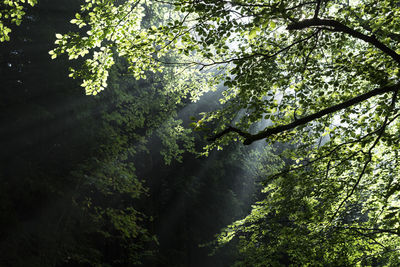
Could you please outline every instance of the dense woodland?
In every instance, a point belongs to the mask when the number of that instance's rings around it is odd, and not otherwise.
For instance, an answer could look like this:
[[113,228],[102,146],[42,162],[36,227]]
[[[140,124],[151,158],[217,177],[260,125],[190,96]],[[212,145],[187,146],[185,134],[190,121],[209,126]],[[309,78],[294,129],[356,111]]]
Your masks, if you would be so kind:
[[400,173],[399,144],[400,6],[397,1],[347,0],[288,1],[280,0],[123,0],[7,0],[0,2],[0,182],[0,266],[335,266],[400,266]]

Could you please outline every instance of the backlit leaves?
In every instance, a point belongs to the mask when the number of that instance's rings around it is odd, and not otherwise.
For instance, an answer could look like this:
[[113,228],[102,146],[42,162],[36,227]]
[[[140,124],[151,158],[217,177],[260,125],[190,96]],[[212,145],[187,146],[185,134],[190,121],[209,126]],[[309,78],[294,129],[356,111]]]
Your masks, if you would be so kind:
[[10,37],[9,35],[11,31],[10,25],[14,24],[19,27],[25,14],[25,8],[27,5],[34,6],[37,2],[37,0],[3,0],[3,2],[0,6],[0,42],[9,41]]

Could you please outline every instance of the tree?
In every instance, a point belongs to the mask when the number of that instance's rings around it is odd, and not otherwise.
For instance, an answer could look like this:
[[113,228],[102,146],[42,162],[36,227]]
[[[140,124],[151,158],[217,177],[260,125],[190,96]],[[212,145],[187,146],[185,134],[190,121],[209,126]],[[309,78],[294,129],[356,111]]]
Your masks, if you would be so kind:
[[[242,251],[255,262],[262,266],[262,256],[265,251],[277,251],[272,255],[279,263],[311,261],[338,264],[389,262],[396,264],[399,236],[399,164],[398,160],[399,128],[398,80],[400,58],[398,46],[400,41],[400,5],[395,1],[293,1],[229,0],[113,1],[93,1],[82,3],[81,10],[71,22],[81,29],[74,32],[56,35],[56,48],[49,53],[54,58],[66,52],[71,60],[86,56],[84,67],[70,71],[72,77],[82,79],[87,94],[95,94],[107,87],[108,72],[117,57],[125,57],[135,78],[145,78],[148,71],[160,71],[171,65],[187,74],[185,80],[177,79],[173,82],[180,86],[166,87],[197,98],[217,84],[223,82],[225,86],[219,109],[205,114],[193,124],[194,129],[206,130],[210,143],[205,152],[239,140],[246,145],[264,139],[268,145],[278,142],[290,144],[291,149],[282,154],[291,161],[281,173],[265,177],[265,200],[259,203],[248,217],[228,230],[226,240],[235,235],[255,237],[243,241]],[[144,23],[140,20],[152,12],[160,12],[162,19]],[[284,227],[279,236],[285,240],[269,244],[264,241],[275,237],[268,235]],[[259,254],[248,256],[252,248],[260,248]],[[259,131],[255,131],[257,123],[265,126]],[[326,244],[319,249],[315,249],[314,244]],[[264,223],[270,220],[275,220],[274,224]]]

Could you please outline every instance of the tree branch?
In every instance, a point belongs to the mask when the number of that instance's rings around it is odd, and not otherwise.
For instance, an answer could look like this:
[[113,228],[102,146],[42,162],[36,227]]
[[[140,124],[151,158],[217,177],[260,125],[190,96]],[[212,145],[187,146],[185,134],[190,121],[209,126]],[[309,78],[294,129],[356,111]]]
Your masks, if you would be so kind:
[[282,48],[275,52],[271,54],[267,54],[259,52],[253,53],[254,54],[245,55],[241,57],[237,58],[233,58],[220,61],[215,61],[211,59],[213,61],[212,63],[192,62],[191,63],[199,65],[203,66],[201,67],[203,68],[215,65],[224,64],[241,61],[249,59],[256,57],[262,57],[265,59],[270,59],[277,56],[278,55],[285,51],[290,49],[294,46],[306,41],[317,35],[320,31],[319,29],[314,32],[308,36],[302,39],[296,41],[287,46]]
[[382,233],[387,233],[394,234],[400,236],[400,231],[397,229],[388,229],[374,228],[356,227],[348,227],[334,226],[335,228],[344,229],[354,230],[363,231],[370,231],[373,233],[371,234]]
[[376,146],[383,135],[387,126],[389,119],[390,114],[394,108],[397,96],[398,90],[394,90],[393,93],[390,110],[389,111],[385,118],[378,135],[374,142],[369,149],[367,153],[368,157],[368,158],[364,164],[363,168],[351,190],[341,202],[339,206],[332,217],[331,222],[332,222],[343,206],[349,199],[354,193],[360,182],[366,171],[369,164],[372,160],[372,152],[375,147]]
[[362,40],[373,45],[380,50],[394,59],[398,63],[400,64],[400,55],[375,38],[375,36],[369,36],[350,28],[347,26],[335,20],[322,19],[316,18],[308,19],[304,20],[290,24],[287,27],[288,30],[300,30],[308,28],[313,27],[323,26],[332,27],[332,30],[340,32],[346,33],[354,37]]
[[317,18],[320,10],[321,0],[318,0],[317,3],[316,10],[315,8],[314,18]]
[[400,84],[396,84],[394,85],[381,87],[343,102],[320,111],[310,115],[306,116],[286,125],[282,125],[268,128],[256,134],[251,134],[230,126],[228,128],[217,134],[208,138],[208,141],[215,141],[225,135],[231,132],[235,132],[241,136],[245,138],[243,144],[248,145],[258,140],[264,139],[273,135],[290,130],[296,127],[307,123],[315,120],[324,116],[352,106],[368,99],[375,96],[389,92],[397,92],[400,88]]

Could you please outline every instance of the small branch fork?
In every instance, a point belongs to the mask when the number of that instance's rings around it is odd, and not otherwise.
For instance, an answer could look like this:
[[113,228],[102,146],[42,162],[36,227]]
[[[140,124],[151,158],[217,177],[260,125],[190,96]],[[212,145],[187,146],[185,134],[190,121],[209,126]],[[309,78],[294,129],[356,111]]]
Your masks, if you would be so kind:
[[381,87],[343,102],[339,104],[332,106],[310,115],[306,116],[286,125],[282,125],[274,127],[268,128],[256,134],[252,134],[243,131],[234,127],[230,126],[221,132],[214,135],[208,138],[208,141],[215,141],[225,135],[231,132],[234,132],[245,138],[243,144],[249,145],[255,141],[259,140],[264,139],[273,135],[281,133],[292,129],[298,126],[303,125],[327,115],[349,107],[359,103],[368,99],[375,96],[390,92],[394,92],[397,93],[400,88],[400,84],[396,84],[394,85]]
[[216,65],[229,64],[229,63],[242,61],[257,57],[261,57],[264,59],[269,59],[273,58],[282,53],[303,42],[307,41],[312,38],[312,37],[317,36],[320,31],[320,29],[316,30],[316,31],[309,35],[304,38],[294,42],[287,46],[282,48],[277,51],[273,53],[269,54],[258,52],[240,57],[236,58],[232,58],[220,61],[215,61],[211,59],[212,63],[198,62],[191,61],[189,62],[170,62],[158,61],[164,64],[169,65],[185,65],[183,64],[190,65],[194,65],[201,66],[200,70],[202,70],[207,67],[215,66]]

